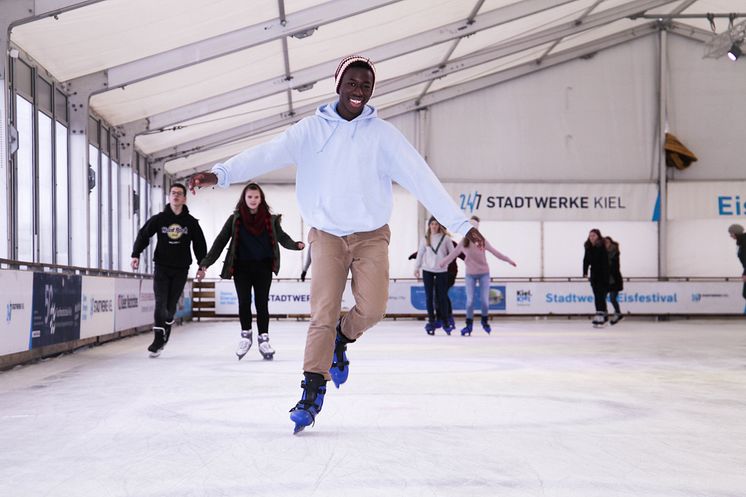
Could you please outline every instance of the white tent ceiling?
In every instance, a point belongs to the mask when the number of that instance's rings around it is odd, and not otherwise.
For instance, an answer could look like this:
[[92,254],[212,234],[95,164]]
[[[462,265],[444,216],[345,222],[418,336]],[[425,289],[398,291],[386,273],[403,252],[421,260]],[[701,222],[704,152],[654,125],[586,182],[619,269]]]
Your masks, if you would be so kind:
[[[356,52],[369,56],[377,65],[377,89],[372,102],[383,115],[393,115],[427,101],[457,95],[464,85],[477,88],[479,80],[496,81],[538,69],[537,61],[563,60],[604,46],[651,33],[657,16],[674,22],[672,30],[705,41],[711,34],[711,25],[704,15],[737,13],[746,6],[741,0],[331,0],[107,0],[86,2],[80,7],[12,27],[11,42],[34,59],[61,83],[95,77],[105,78],[110,90],[93,95],[90,108],[108,122],[138,132],[138,149],[167,164],[167,170],[175,174],[210,164],[272,135],[334,96],[332,75],[339,58]],[[717,17],[714,22],[718,33],[728,30],[729,18]],[[302,31],[311,36],[290,36]]]

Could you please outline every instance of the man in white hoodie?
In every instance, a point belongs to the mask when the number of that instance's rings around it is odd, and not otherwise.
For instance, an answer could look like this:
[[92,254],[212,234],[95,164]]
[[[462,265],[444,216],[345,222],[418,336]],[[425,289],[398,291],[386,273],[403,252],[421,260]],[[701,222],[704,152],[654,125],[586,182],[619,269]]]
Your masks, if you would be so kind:
[[[346,381],[349,371],[345,348],[384,317],[388,298],[389,273],[388,248],[390,233],[388,225],[392,209],[392,180],[412,193],[449,230],[466,236],[477,245],[483,244],[484,238],[469,222],[423,159],[400,132],[392,125],[378,117],[375,109],[367,104],[372,94],[375,82],[375,69],[371,61],[362,56],[350,56],[341,61],[335,73],[337,101],[319,107],[314,116],[304,118],[271,141],[249,149],[223,163],[217,164],[210,171],[193,175],[189,181],[190,188],[217,185],[226,188],[230,183],[244,182],[276,169],[292,164],[296,164],[296,195],[303,220],[312,227],[308,236],[314,267],[314,276],[311,280],[311,316],[304,357],[303,397],[291,411],[296,433],[313,423],[322,406],[328,380],[332,379],[337,387]],[[340,320],[341,299],[350,270],[352,274],[352,290],[356,305]]]

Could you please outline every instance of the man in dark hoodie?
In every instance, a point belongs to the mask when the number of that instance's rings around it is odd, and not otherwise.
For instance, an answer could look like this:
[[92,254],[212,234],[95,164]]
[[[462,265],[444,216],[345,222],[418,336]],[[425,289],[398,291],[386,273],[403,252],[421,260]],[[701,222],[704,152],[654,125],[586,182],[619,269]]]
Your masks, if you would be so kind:
[[197,219],[190,215],[186,203],[186,187],[179,183],[174,183],[169,190],[169,202],[161,212],[151,217],[140,230],[133,245],[131,266],[133,270],[138,270],[140,253],[148,246],[151,237],[157,233],[157,242],[153,259],[155,264],[153,281],[155,298],[154,323],[154,341],[148,348],[151,357],[158,357],[169,339],[177,304],[185,285],[192,260],[190,250],[190,245],[198,261],[206,257],[207,250],[206,241]]
[[746,235],[744,232],[744,227],[739,224],[732,224],[728,229],[730,236],[736,241],[738,248],[737,255],[743,267],[742,279],[744,283],[742,293],[743,298],[746,299]]

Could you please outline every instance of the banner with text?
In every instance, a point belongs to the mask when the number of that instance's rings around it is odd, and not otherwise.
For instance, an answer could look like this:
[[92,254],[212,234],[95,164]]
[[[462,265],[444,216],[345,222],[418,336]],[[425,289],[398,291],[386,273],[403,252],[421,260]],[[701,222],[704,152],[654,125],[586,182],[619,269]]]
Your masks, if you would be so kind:
[[120,331],[141,326],[152,325],[154,318],[154,296],[152,288],[152,279],[128,278],[117,278],[115,284],[115,298],[114,302],[115,306],[115,331]]
[[33,296],[31,318],[31,345],[32,349],[79,339],[80,335],[81,287],[82,277],[78,275],[69,275],[53,273],[35,272],[33,276]]
[[31,318],[33,283],[33,273],[29,271],[0,270],[0,307],[4,312],[4,318],[0,324],[0,356],[28,350],[30,346],[29,333],[31,326]]
[[658,189],[657,184],[633,184],[629,183],[615,184],[537,184],[466,183],[444,185],[459,207],[469,215],[477,215],[483,220],[518,221],[644,221],[657,220],[657,209]]
[[87,338],[112,333],[114,329],[115,289],[115,278],[83,276],[82,287],[81,314],[81,325],[80,338]]
[[668,184],[667,210],[668,220],[715,219],[731,219],[735,222],[745,223],[746,219],[746,181],[718,182],[672,182]]

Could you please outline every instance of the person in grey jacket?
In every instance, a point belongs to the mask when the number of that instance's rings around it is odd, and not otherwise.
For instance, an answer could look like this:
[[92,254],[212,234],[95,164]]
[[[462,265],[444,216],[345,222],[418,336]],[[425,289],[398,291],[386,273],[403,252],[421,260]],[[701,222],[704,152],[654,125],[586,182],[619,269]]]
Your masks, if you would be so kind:
[[281,215],[272,215],[261,186],[250,182],[243,190],[234,212],[229,216],[206,256],[200,262],[199,281],[204,277],[204,271],[216,261],[227,244],[228,248],[220,276],[224,279],[233,278],[239,302],[239,315],[242,331],[236,354],[241,361],[253,344],[251,298],[253,288],[257,319],[259,351],[265,360],[272,360],[275,352],[269,342],[269,319],[268,302],[273,272],[276,276],[280,268],[280,245],[290,250],[302,250],[305,246],[303,242],[297,242],[284,232],[280,224]]

